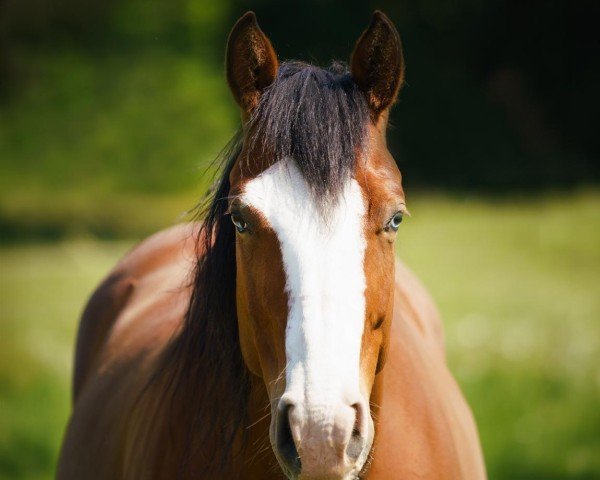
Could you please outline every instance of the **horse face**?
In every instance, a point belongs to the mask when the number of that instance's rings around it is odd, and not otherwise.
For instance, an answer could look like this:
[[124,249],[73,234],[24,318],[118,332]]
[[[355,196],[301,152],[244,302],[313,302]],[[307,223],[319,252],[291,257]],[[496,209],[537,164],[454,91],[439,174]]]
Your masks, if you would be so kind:
[[[351,170],[325,209],[294,158],[273,158],[246,140],[240,159],[232,171],[229,212],[236,229],[237,304],[241,349],[249,370],[263,379],[271,402],[271,442],[275,453],[288,478],[335,479],[356,478],[368,458],[375,433],[370,402],[377,371],[383,367],[393,303],[394,279],[394,239],[405,208],[400,174],[384,143],[387,112],[399,89],[402,67],[389,60],[401,59],[396,32],[385,17],[378,13],[357,44],[352,63],[352,77],[365,93],[370,120],[365,128],[364,141]],[[260,99],[260,83],[278,70],[272,48],[253,18],[245,17],[233,28],[228,47],[228,80],[245,118],[249,118]],[[235,63],[238,58],[251,58],[240,66]]]

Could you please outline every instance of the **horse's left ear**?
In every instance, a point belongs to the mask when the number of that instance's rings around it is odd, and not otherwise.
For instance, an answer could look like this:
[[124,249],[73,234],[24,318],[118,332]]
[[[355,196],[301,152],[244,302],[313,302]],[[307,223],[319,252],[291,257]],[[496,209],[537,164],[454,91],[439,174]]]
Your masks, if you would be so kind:
[[365,92],[373,119],[376,120],[382,112],[390,107],[396,99],[404,78],[404,61],[400,37],[395,27],[385,14],[379,11],[375,11],[369,26],[358,40],[351,58],[351,71],[353,78],[360,88]]
[[242,109],[242,115],[248,115],[258,103],[261,92],[273,82],[277,74],[278,62],[276,54],[268,38],[262,31],[259,26],[254,12],[249,11],[238,20],[232,29],[228,39],[226,59],[226,74],[228,83],[235,99]]

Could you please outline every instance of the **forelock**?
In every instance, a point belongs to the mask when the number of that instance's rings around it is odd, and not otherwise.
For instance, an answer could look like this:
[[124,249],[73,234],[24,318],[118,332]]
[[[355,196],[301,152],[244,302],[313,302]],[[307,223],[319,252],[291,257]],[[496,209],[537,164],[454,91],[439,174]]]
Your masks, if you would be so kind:
[[361,156],[370,117],[365,97],[353,80],[345,64],[335,63],[326,69],[299,62],[285,62],[280,66],[276,80],[263,93],[249,121],[249,149],[273,161],[294,161],[321,206],[325,209],[334,203],[354,170],[357,159]]

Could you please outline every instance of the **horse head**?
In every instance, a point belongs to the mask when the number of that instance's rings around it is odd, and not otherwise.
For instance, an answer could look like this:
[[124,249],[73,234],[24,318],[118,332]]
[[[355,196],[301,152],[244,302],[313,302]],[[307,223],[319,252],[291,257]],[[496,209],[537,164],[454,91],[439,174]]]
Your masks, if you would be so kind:
[[259,27],[254,14],[249,12],[236,23],[228,39],[226,69],[229,86],[240,108],[243,125],[243,140],[228,177],[227,211],[235,231],[236,299],[240,347],[247,369],[263,380],[270,400],[271,416],[270,440],[277,459],[288,478],[331,479],[356,478],[366,463],[374,441],[373,390],[377,373],[384,367],[393,307],[395,239],[406,208],[400,173],[385,143],[389,111],[403,82],[404,65],[400,39],[395,27],[385,15],[377,11],[354,48],[349,68],[337,63],[326,69],[297,62],[279,63],[271,43]]

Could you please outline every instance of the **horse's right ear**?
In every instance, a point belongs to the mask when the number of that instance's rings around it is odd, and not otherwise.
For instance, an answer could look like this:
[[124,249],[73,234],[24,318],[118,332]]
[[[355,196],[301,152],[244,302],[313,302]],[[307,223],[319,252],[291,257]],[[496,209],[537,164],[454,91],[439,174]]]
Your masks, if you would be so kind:
[[237,103],[241,107],[243,116],[248,116],[258,103],[261,92],[273,82],[277,74],[278,62],[276,54],[269,40],[259,27],[254,12],[249,11],[240,18],[233,27],[228,39],[226,59],[226,75],[229,86]]

